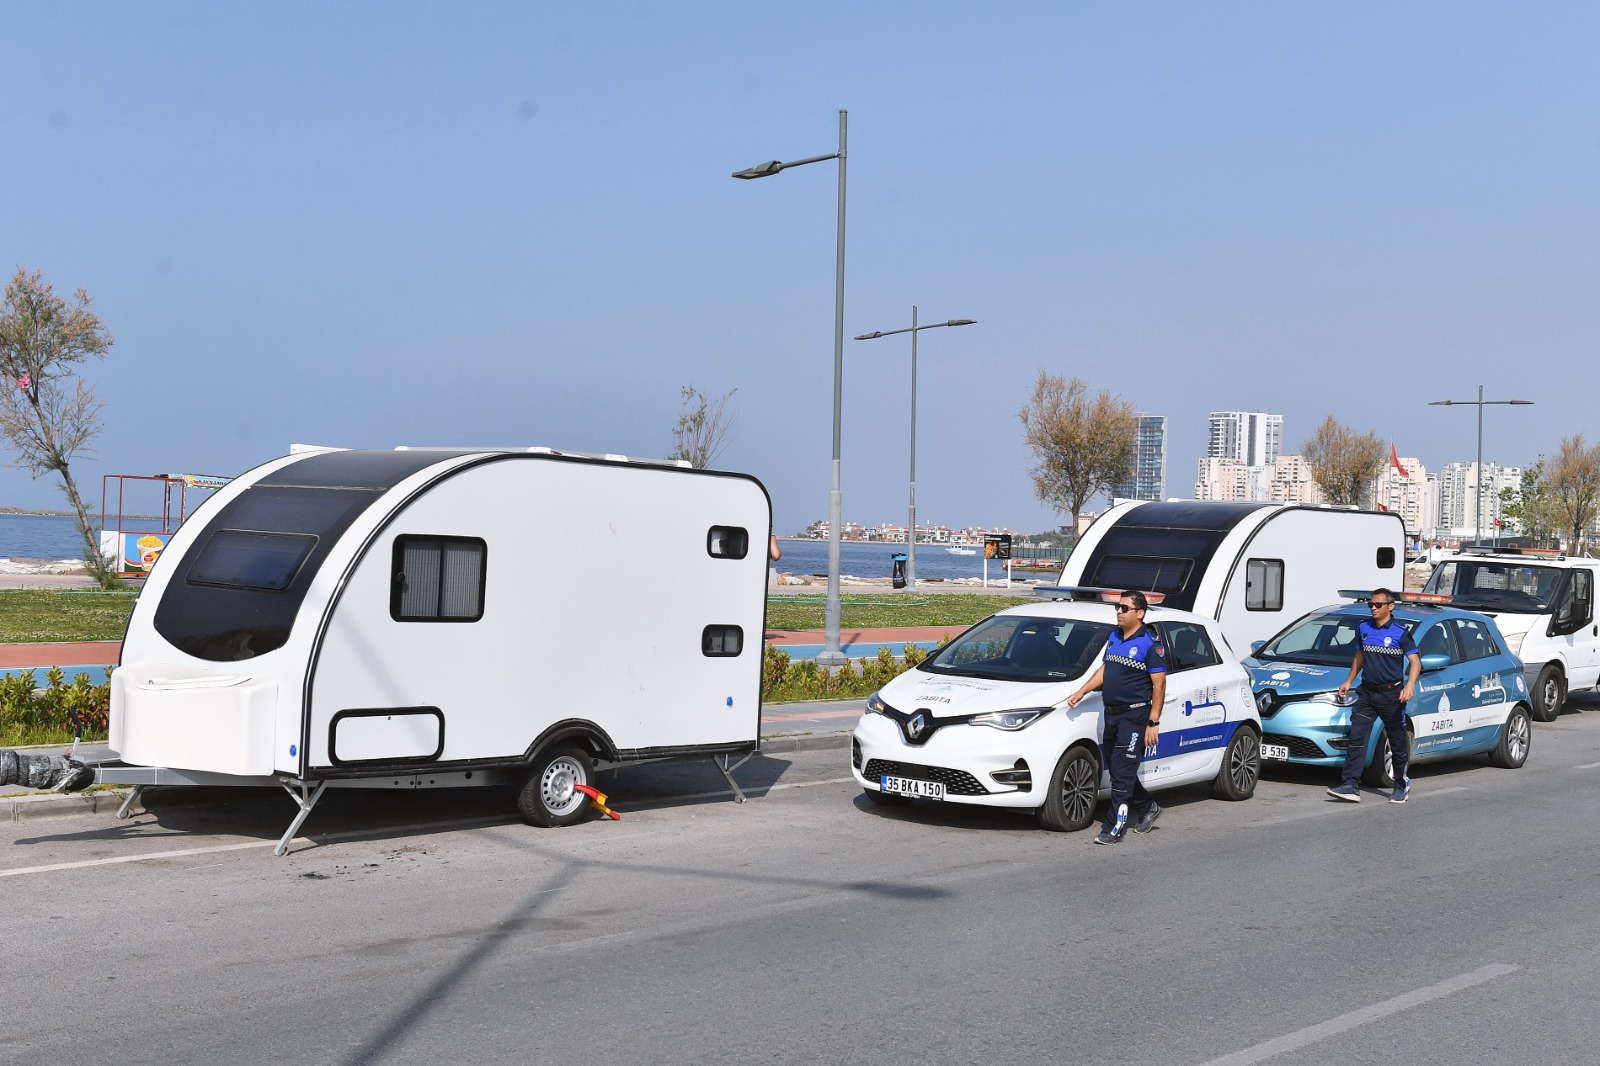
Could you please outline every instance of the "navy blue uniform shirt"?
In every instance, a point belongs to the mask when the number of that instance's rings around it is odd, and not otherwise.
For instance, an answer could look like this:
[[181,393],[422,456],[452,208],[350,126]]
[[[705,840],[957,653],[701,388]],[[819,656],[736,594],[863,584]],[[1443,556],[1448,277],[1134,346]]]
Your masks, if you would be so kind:
[[1380,627],[1367,620],[1360,623],[1358,629],[1363,655],[1362,684],[1389,685],[1402,681],[1406,675],[1406,655],[1417,654],[1417,649],[1411,637],[1401,625],[1391,619],[1390,625]]
[[1165,651],[1158,634],[1146,624],[1124,641],[1120,628],[1112,630],[1103,658],[1102,698],[1105,705],[1124,705],[1148,703],[1152,696],[1152,684],[1149,674],[1166,672]]

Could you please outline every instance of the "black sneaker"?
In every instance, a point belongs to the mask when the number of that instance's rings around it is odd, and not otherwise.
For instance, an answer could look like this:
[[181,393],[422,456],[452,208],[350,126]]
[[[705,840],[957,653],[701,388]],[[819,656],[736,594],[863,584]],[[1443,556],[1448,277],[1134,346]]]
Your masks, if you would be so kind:
[[1146,834],[1152,831],[1162,811],[1158,804],[1152,801],[1146,812],[1138,821],[1133,828],[1133,832],[1137,834]]
[[1357,786],[1341,784],[1327,789],[1327,794],[1334,799],[1350,802],[1360,802],[1361,796],[1360,790]]
[[1125,838],[1126,833],[1113,829],[1105,829],[1094,838],[1094,843],[1104,845],[1109,845],[1122,842]]
[[1108,845],[1122,842],[1126,834],[1129,813],[1127,803],[1118,805],[1112,824],[1104,828],[1102,832],[1095,838],[1095,843]]

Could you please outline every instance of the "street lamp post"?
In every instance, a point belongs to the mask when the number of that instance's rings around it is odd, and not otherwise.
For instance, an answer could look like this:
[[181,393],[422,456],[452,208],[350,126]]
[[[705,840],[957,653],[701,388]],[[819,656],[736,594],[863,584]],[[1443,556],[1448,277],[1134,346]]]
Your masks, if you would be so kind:
[[1482,458],[1483,448],[1483,408],[1487,405],[1532,405],[1534,401],[1516,399],[1508,400],[1487,400],[1483,398],[1484,388],[1480,383],[1477,400],[1448,400],[1432,401],[1429,405],[1445,406],[1460,405],[1472,405],[1477,407],[1477,454],[1475,470],[1475,527],[1474,544],[1481,544],[1481,531],[1484,475]]
[[841,447],[844,291],[847,143],[847,110],[839,111],[839,146],[837,152],[788,162],[772,161],[734,172],[732,177],[746,180],[772,176],[785,169],[834,159],[838,159],[838,190],[834,343],[832,458],[829,518],[828,583],[825,604],[825,648],[817,658],[819,665],[830,668],[842,667],[847,660],[841,650],[840,551],[842,528],[842,506],[840,485]]
[[916,519],[915,487],[916,483],[916,425],[917,333],[921,330],[944,327],[976,324],[974,319],[956,319],[925,325],[918,325],[918,307],[912,306],[912,325],[908,328],[886,331],[877,331],[855,337],[857,341],[875,339],[909,332],[911,336],[911,371],[909,508],[906,579],[907,589],[915,589],[915,541]]

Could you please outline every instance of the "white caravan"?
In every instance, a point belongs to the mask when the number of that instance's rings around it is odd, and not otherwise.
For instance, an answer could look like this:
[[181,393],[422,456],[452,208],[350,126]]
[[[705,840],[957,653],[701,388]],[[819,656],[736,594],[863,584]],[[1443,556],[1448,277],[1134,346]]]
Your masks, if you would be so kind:
[[1532,714],[1540,721],[1553,721],[1559,715],[1569,690],[1594,687],[1600,682],[1600,629],[1595,610],[1595,580],[1600,561],[1589,558],[1569,558],[1560,552],[1510,548],[1468,547],[1443,556],[1437,563],[1423,591],[1449,597],[1452,605],[1493,616],[1511,653],[1521,658],[1532,699]]
[[128,783],[283,784],[302,808],[278,851],[280,855],[326,786],[409,787],[516,784],[521,813],[533,824],[562,826],[587,815],[595,763],[690,755],[720,756],[719,769],[758,749],[770,501],[761,483],[750,476],[538,448],[523,450],[318,451],[276,459],[234,480],[195,512],[160,555],[132,612],[111,694],[110,746],[125,765],[101,767],[99,780]]
[[1189,501],[1146,502],[1125,500],[1098,517],[1071,551],[1058,580],[1059,585],[1143,589],[1164,593],[1163,607],[1216,618],[1238,658],[1308,611],[1340,599],[1339,589],[1387,587],[1403,591],[1405,531],[1402,519],[1394,513],[1268,503]]

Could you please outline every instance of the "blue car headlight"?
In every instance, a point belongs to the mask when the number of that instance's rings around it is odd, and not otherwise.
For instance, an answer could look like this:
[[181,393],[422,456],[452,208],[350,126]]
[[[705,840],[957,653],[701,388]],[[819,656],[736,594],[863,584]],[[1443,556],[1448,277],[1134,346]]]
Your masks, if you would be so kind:
[[970,719],[970,724],[990,727],[1006,731],[1015,731],[1023,729],[1051,711],[1053,707],[1035,707],[981,714]]
[[1358,701],[1354,692],[1347,692],[1342,695],[1336,691],[1317,693],[1310,697],[1308,702],[1344,707],[1352,706]]

